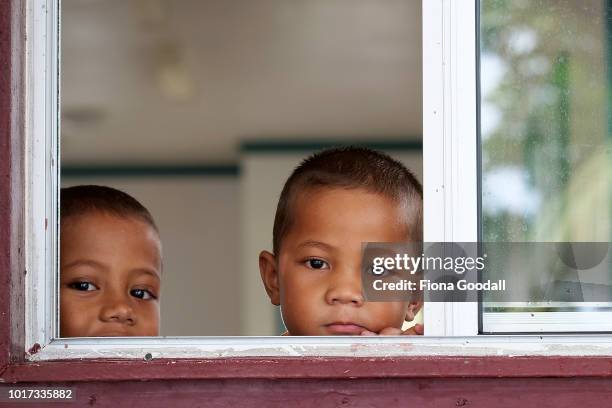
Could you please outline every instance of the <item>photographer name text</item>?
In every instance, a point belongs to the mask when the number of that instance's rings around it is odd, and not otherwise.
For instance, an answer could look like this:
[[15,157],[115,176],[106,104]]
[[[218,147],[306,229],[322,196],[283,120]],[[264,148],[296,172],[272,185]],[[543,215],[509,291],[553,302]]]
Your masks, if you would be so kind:
[[481,282],[469,282],[466,280],[459,280],[456,282],[437,282],[425,279],[418,281],[404,280],[388,282],[381,279],[373,280],[372,286],[375,291],[420,291],[424,290],[429,291],[453,291],[457,290],[462,291],[504,291],[506,288],[506,281],[503,279],[495,281],[488,280]]

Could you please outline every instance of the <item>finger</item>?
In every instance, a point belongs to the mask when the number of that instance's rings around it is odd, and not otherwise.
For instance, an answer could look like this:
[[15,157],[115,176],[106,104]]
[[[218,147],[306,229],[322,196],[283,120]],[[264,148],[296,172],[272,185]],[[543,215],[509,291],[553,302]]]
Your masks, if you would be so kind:
[[424,327],[422,324],[418,324],[406,330],[401,334],[403,335],[423,335],[424,331]]
[[376,336],[377,334],[377,333],[367,330],[365,330],[361,332],[360,335],[365,336]]

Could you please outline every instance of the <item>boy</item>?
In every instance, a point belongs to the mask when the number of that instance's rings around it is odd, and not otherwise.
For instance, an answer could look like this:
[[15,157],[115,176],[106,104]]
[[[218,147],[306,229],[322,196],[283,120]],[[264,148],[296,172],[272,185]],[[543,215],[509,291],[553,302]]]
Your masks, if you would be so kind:
[[159,335],[160,311],[159,307],[160,281],[162,262],[160,237],[152,216],[137,200],[125,193],[109,187],[86,185],[61,189],[60,286],[60,337],[152,336]]
[[288,335],[376,335],[423,334],[423,326],[419,325],[402,333],[403,320],[412,320],[421,306],[421,302],[365,302],[362,294],[360,266],[363,242],[422,242],[422,187],[414,176],[400,163],[384,154],[363,148],[327,149],[306,159],[296,168],[285,184],[278,203],[273,230],[273,253],[262,251],[259,258],[260,273],[271,303],[280,307]]

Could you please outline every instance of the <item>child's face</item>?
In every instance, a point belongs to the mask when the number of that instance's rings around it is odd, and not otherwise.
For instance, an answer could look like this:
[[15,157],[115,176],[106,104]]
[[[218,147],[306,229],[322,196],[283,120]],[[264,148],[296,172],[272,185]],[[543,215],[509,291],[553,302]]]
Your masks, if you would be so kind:
[[120,217],[98,212],[71,217],[62,224],[60,258],[60,327],[61,337],[149,336],[157,336],[159,332],[159,307],[161,260],[161,244],[157,233],[151,226],[133,217]]
[[276,257],[265,251],[260,255],[260,268],[266,289],[274,304],[280,303],[284,322],[290,335],[357,335],[366,330],[377,333],[388,327],[400,328],[411,305],[407,302],[364,302],[361,281],[362,242],[406,242],[409,236],[404,208],[385,196],[358,189],[327,188],[310,190],[295,197],[292,209],[293,224],[282,240],[280,252]]

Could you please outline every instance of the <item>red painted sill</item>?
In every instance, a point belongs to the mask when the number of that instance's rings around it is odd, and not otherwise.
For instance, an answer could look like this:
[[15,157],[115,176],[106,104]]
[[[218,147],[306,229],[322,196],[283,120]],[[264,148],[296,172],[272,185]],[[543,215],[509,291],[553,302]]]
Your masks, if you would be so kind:
[[468,357],[420,356],[418,357],[368,358],[328,357],[322,358],[235,358],[213,359],[161,359],[149,361],[135,360],[87,360],[28,362],[8,365],[0,371],[0,382],[34,382],[97,381],[209,379],[341,379],[364,378],[464,378],[579,377],[612,377],[612,356],[596,357],[563,356],[531,357]]

